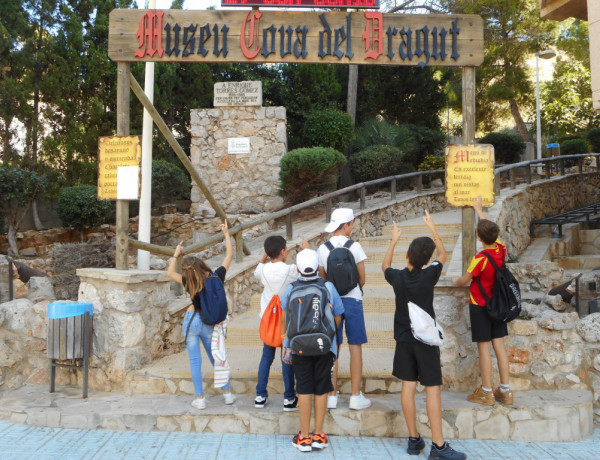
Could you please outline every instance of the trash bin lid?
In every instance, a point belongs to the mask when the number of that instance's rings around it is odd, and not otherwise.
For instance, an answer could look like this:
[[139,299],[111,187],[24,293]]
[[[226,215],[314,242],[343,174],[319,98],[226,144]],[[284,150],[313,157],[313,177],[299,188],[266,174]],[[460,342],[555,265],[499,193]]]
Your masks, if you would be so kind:
[[560,146],[560,144],[558,143],[549,143],[551,144],[547,144],[547,148],[559,148]]
[[81,315],[85,314],[86,312],[93,316],[93,303],[73,302],[55,302],[48,304],[48,319],[57,319]]

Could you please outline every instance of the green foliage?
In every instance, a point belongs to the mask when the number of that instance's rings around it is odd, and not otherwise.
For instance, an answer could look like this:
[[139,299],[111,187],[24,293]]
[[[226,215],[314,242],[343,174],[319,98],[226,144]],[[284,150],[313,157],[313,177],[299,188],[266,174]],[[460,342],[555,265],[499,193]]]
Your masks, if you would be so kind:
[[[426,155],[423,160],[421,164],[419,164],[418,170],[421,171],[445,170],[445,156],[432,154],[433,155]],[[434,179],[444,179],[444,173],[436,174],[424,177],[424,183],[427,184]]]
[[292,150],[285,154],[280,161],[280,194],[293,203],[301,202],[317,194],[331,191],[335,189],[337,182],[339,170],[347,161],[344,155],[333,148],[315,147]]
[[354,179],[359,182],[364,182],[380,178],[408,172],[413,169],[412,165],[408,165],[403,162],[403,154],[400,149],[389,145],[373,145],[353,154],[350,158],[349,163]]
[[33,172],[20,168],[14,168],[0,167],[0,200],[5,208],[11,204],[21,207],[25,207],[39,195],[43,192],[46,186],[46,179],[37,175]]
[[334,109],[326,109],[312,112],[307,118],[304,128],[303,134],[304,138],[304,145],[312,147],[328,147],[343,152],[351,141],[353,136],[353,127],[351,117],[347,113]]
[[175,165],[166,161],[154,160],[152,163],[152,200],[153,204],[157,199],[173,202],[176,200],[185,200],[190,198],[191,183],[187,173]]
[[518,162],[525,149],[525,144],[522,139],[515,135],[499,132],[493,132],[488,134],[479,140],[478,143],[483,144],[490,144],[494,146],[495,161],[496,163],[507,164]]
[[560,155],[572,155],[589,153],[590,149],[588,143],[585,139],[571,139],[563,142],[560,146]]
[[439,130],[411,124],[404,124],[399,127],[409,133],[402,135],[403,139],[409,136],[413,139],[413,148],[407,148],[403,149],[406,153],[404,161],[410,163],[416,167],[421,164],[427,155],[432,155],[444,147],[446,140],[446,136]]
[[111,219],[114,209],[112,202],[98,200],[97,195],[97,187],[89,185],[80,185],[82,186],[67,187],[60,190],[57,205],[57,212],[63,223],[64,227],[73,228],[80,231],[84,229],[96,227],[107,222]]
[[589,27],[587,22],[579,19],[570,18],[560,23],[560,30],[556,45],[559,50],[565,53],[573,59],[582,63],[588,70],[590,67],[589,39]]
[[587,139],[590,145],[592,153],[600,153],[600,128],[594,128],[589,131],[587,135]]

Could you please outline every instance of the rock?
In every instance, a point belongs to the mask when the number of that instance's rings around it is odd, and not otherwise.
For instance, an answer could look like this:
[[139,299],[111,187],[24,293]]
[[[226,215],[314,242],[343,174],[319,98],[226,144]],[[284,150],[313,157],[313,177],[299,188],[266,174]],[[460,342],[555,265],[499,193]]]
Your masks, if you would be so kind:
[[205,205],[199,204],[194,208],[193,212],[193,216],[196,217],[215,217],[216,215],[216,211],[210,207]]
[[535,318],[541,315],[545,309],[545,307],[541,305],[527,302],[523,302],[521,306],[522,307],[521,316],[531,319]]
[[562,296],[558,294],[556,295],[546,295],[544,302],[556,311],[564,311],[568,305],[568,304],[564,302]]
[[440,179],[435,179],[431,181],[431,187],[442,187],[444,186],[442,180]]
[[167,262],[153,255],[150,255],[150,269],[153,270],[162,270],[166,269],[167,265]]
[[580,336],[587,342],[591,342],[593,343],[600,342],[600,313],[592,313],[579,321],[576,326],[576,329]]
[[[553,331],[569,329],[575,327],[579,318],[577,313],[574,312],[570,313],[563,313],[547,310],[541,316],[536,319],[540,327]],[[600,334],[600,322],[599,320],[598,331]]]
[[55,300],[56,298],[53,287],[49,278],[47,277],[31,277],[27,283],[28,292],[27,297],[29,300],[35,303],[39,302],[43,300]]
[[27,331],[28,320],[32,316],[33,306],[34,305],[29,299],[17,299],[12,301],[0,304],[0,311],[2,311],[6,322],[6,328],[9,330],[20,331],[25,335]]

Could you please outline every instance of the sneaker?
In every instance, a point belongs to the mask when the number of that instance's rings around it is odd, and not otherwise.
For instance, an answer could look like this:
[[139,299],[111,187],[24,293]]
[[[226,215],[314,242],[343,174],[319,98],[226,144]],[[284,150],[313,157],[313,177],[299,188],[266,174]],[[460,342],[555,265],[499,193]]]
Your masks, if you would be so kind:
[[510,391],[503,392],[499,386],[498,388],[493,391],[494,396],[497,401],[503,404],[508,405],[512,405],[514,401],[513,393],[509,390]]
[[236,397],[233,393],[229,392],[230,393],[223,393],[225,405],[231,405],[236,401]]
[[317,434],[319,433],[314,433],[311,438],[312,444],[312,448],[319,449],[323,449],[327,447],[328,447],[328,442],[325,433]]
[[204,410],[206,407],[206,398],[196,398],[192,401],[191,406],[199,410]]
[[453,449],[447,441],[445,443],[442,449],[437,448],[432,442],[431,450],[429,455],[428,460],[437,459],[463,460],[467,458],[466,454],[460,452]]
[[487,393],[483,391],[482,387],[478,387],[467,397],[468,401],[479,404],[487,406],[493,406],[496,402],[495,398],[494,393],[490,391]]
[[296,411],[298,410],[298,397],[296,396],[295,395],[294,399],[288,399],[284,398],[284,406],[283,410],[287,412]]
[[312,450],[312,441],[310,436],[308,436],[304,438],[302,438],[300,433],[299,433],[293,438],[292,445],[295,447],[299,450],[303,452],[313,451]]
[[337,393],[334,395],[332,395],[328,394],[327,401],[327,409],[335,409],[337,408],[339,392],[335,392]]
[[371,402],[369,399],[365,398],[361,391],[358,396],[351,396],[349,406],[350,409],[357,410],[361,410],[367,408],[371,406]]
[[266,406],[268,397],[258,396],[257,395],[254,401],[255,408],[263,408]]
[[421,450],[425,447],[425,443],[420,434],[418,438],[410,438],[409,436],[408,442],[407,453],[410,455],[419,455]]

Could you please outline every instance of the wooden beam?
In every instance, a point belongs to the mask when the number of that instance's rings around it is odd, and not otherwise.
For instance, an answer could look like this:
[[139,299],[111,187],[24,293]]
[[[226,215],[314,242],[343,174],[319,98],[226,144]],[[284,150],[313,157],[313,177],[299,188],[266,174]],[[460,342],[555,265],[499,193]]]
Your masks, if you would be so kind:
[[[462,142],[464,145],[473,144],[475,136],[475,67],[463,67],[462,90],[462,100],[463,138]],[[462,208],[462,273],[465,273],[471,260],[475,254],[475,214],[474,209],[470,206],[466,206]]]
[[[163,135],[182,163],[194,181],[199,187],[210,204],[220,218],[227,221],[229,228],[231,226],[224,211],[215,199],[189,159],[171,131],[166,124],[163,119],[154,106],[147,97],[140,85],[130,73],[129,76],[129,81],[131,88],[145,108],[148,111],[157,127]],[[245,255],[249,255],[250,252],[244,242],[243,247]]]
[[[117,136],[128,136],[130,133],[130,96],[129,87],[130,67],[129,63],[118,62],[117,87]],[[116,242],[115,269],[128,270],[128,249],[129,201],[125,200],[116,200]]]

